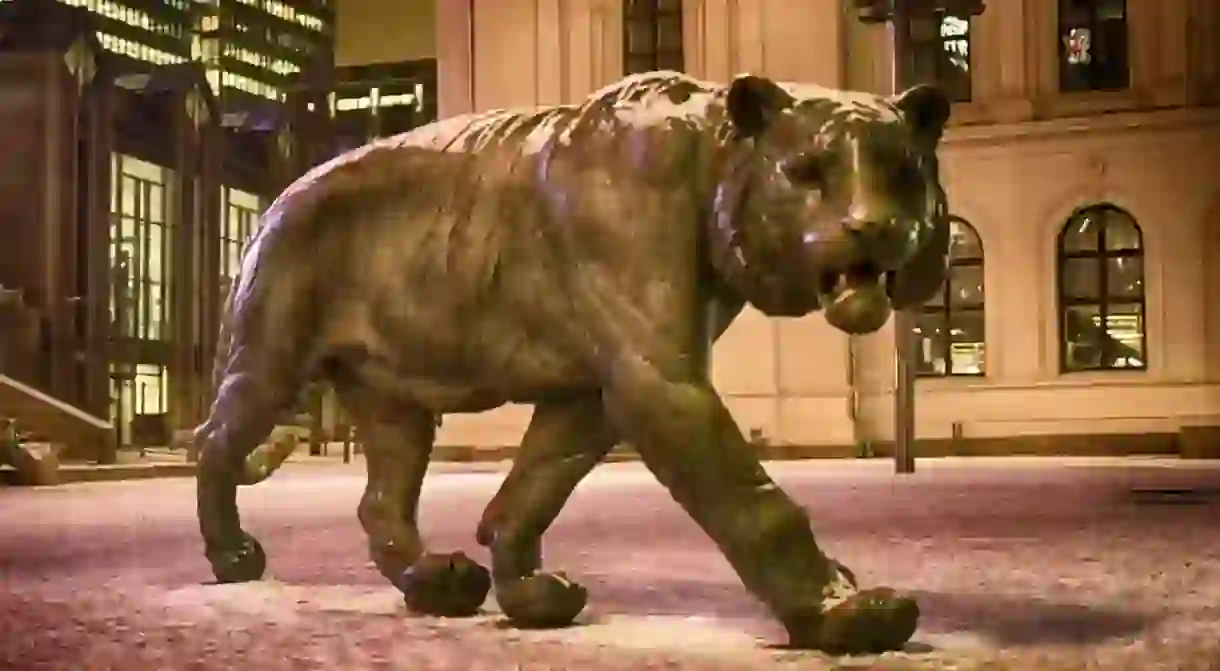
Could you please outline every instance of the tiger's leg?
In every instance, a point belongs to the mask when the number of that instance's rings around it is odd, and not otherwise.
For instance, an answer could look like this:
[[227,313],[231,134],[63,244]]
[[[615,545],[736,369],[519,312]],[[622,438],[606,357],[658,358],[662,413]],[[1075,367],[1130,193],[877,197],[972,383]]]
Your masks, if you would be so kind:
[[750,592],[764,602],[786,626],[792,646],[815,648],[837,654],[878,652],[900,648],[915,632],[919,615],[918,604],[887,589],[856,592],[851,579],[818,546],[805,511],[771,480],[713,388],[704,377],[676,365],[667,369],[641,358],[625,356],[615,363],[604,400],[614,425],[639,452],[645,464],[674,498],[716,543]]
[[584,607],[587,595],[583,587],[570,581],[561,573],[540,573],[542,536],[558,515],[578,483],[600,462],[615,443],[615,435],[609,428],[599,394],[584,397],[546,402],[537,405],[512,469],[485,512],[478,531],[479,542],[491,548],[496,598],[506,616],[517,625],[531,627],[559,627],[568,625]]
[[341,389],[338,394],[354,417],[363,440],[367,471],[367,485],[358,508],[358,517],[368,539],[369,554],[378,571],[402,591],[409,609],[420,614],[453,617],[471,616],[477,613],[490,589],[490,577],[486,569],[461,553],[427,554],[417,523],[417,508],[435,436],[435,421],[432,413],[410,404],[389,402],[373,394]]

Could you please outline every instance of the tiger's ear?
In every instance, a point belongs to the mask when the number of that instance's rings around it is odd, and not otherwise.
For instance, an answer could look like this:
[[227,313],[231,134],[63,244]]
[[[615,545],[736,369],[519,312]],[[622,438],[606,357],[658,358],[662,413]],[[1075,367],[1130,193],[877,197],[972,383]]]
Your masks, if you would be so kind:
[[891,102],[896,107],[912,130],[917,142],[925,149],[935,150],[943,134],[951,113],[951,104],[946,95],[937,87],[926,85],[917,85],[894,97]]
[[743,137],[756,137],[766,131],[784,110],[792,106],[794,99],[790,94],[772,80],[754,75],[745,74],[737,76],[730,86],[727,97],[726,106],[730,121]]

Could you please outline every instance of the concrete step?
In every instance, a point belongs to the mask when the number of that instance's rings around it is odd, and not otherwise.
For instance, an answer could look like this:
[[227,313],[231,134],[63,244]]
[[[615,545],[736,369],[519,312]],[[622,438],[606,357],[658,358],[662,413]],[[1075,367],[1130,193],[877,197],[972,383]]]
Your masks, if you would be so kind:
[[[190,463],[136,463],[103,465],[75,463],[61,464],[59,471],[60,483],[103,482],[170,477],[193,477],[195,473],[195,465]],[[16,470],[9,466],[0,466],[0,483],[7,485],[14,485]]]

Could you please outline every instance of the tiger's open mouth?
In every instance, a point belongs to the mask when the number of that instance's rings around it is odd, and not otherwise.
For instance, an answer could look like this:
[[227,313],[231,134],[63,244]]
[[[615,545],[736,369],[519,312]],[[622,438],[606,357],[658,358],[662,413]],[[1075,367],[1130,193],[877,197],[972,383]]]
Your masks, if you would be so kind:
[[859,263],[851,266],[843,273],[826,272],[821,275],[819,291],[821,305],[826,321],[838,330],[854,335],[872,333],[883,327],[892,311],[890,302],[895,274],[884,271],[872,263]]

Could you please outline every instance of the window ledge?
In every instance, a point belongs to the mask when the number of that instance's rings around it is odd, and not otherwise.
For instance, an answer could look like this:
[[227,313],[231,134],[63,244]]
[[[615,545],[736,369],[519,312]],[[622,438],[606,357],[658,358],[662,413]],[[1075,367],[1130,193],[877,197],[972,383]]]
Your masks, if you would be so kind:
[[994,386],[991,380],[989,380],[987,374],[981,375],[959,375],[916,377],[916,384],[920,390],[933,393],[945,391],[985,388]]
[[1013,123],[1000,123],[984,125],[966,125],[949,128],[945,135],[944,144],[949,146],[977,144],[993,144],[1001,142],[1042,139],[1060,136],[1139,129],[1152,130],[1167,128],[1178,130],[1195,127],[1220,126],[1220,108],[1199,108],[1141,110],[1106,114],[1083,118],[1055,118]]
[[1137,90],[1129,89],[1120,91],[1097,91],[1065,92],[1035,101],[1034,112],[1040,118],[1051,118],[1094,115],[1117,112],[1134,111],[1148,106],[1148,96]]

